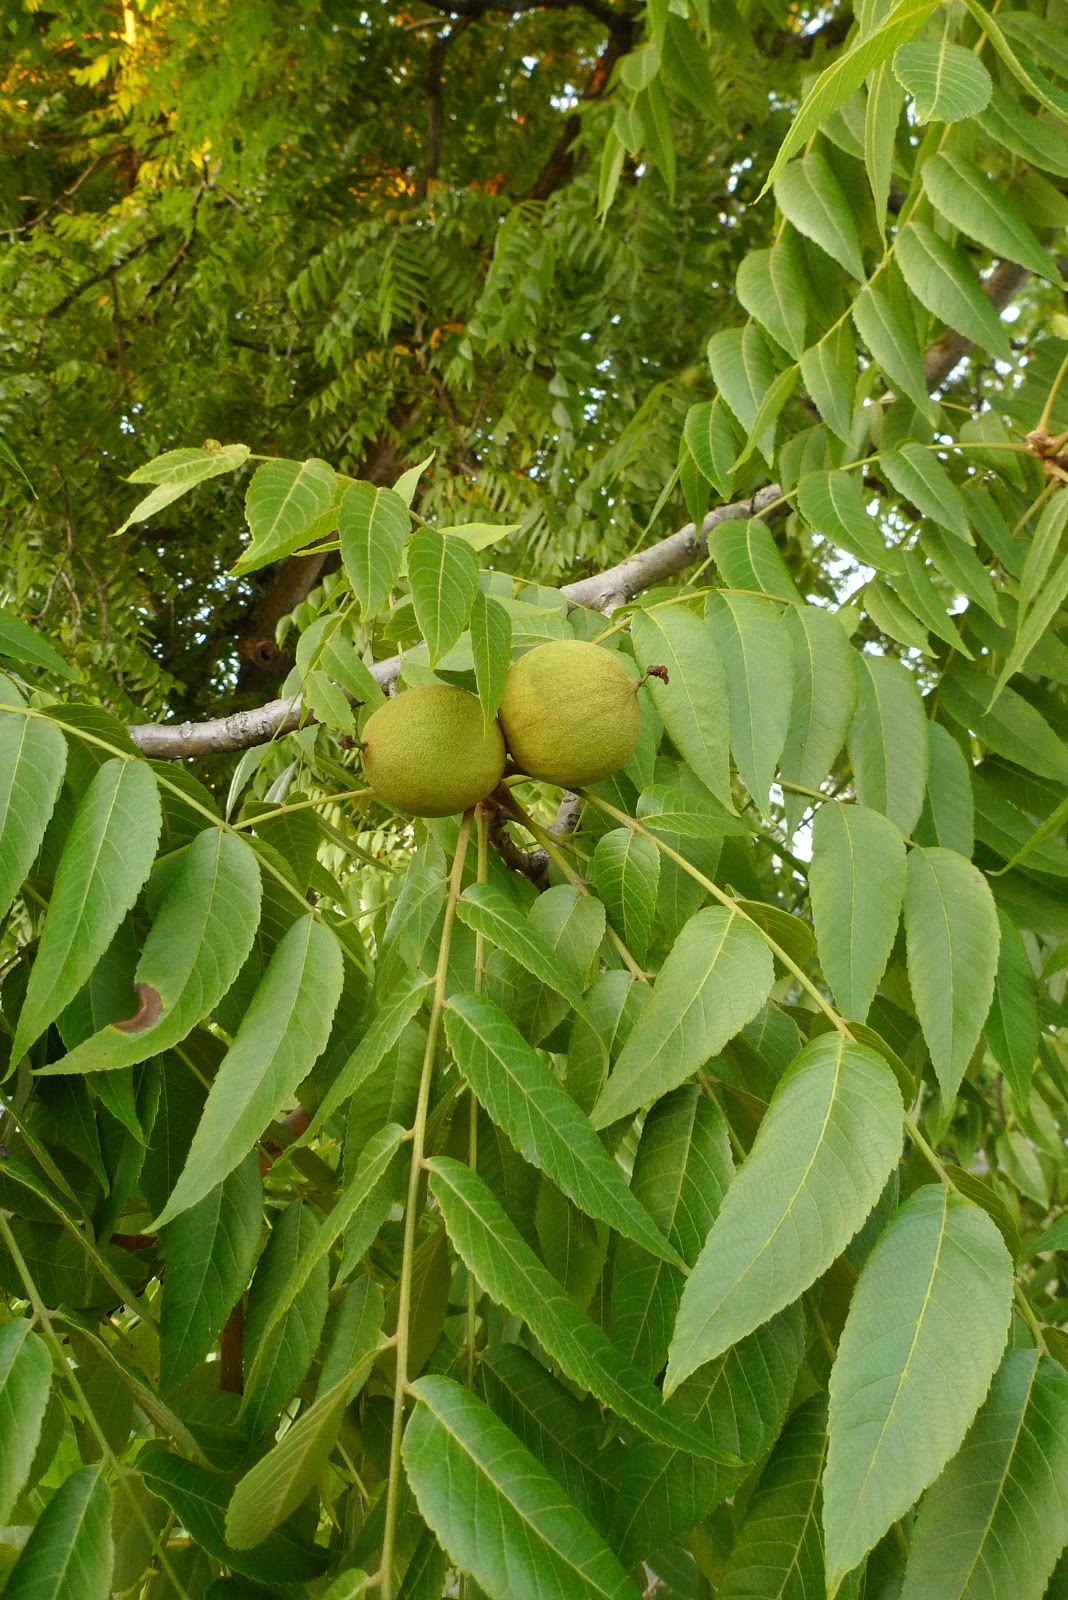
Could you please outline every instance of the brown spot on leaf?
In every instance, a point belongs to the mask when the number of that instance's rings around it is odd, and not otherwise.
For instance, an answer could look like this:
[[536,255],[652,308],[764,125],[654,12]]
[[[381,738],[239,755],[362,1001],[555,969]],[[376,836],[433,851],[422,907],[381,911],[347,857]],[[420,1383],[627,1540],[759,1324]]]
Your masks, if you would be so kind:
[[113,1027],[119,1032],[133,1034],[144,1032],[156,1024],[163,1014],[163,1004],[161,996],[155,988],[142,982],[135,982],[133,986],[139,1000],[139,1009],[134,1016],[113,1023]]

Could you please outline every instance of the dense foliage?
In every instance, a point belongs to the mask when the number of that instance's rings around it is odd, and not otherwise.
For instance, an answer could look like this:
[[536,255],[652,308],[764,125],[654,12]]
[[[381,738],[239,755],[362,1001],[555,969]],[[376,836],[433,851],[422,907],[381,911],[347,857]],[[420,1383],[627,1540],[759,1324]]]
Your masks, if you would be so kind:
[[[1060,309],[1068,211],[1068,11],[1060,0],[997,6],[878,0],[806,13],[775,4],[352,9],[254,1],[77,6],[13,12],[5,34],[0,773],[0,1583],[5,1600],[402,1597],[945,1600],[1068,1595],[1068,1012],[1068,638],[1068,326]],[[622,771],[571,797],[517,773],[462,817],[410,822],[367,790],[358,745],[383,693],[443,681],[476,691],[491,719],[513,659],[542,640],[582,638],[616,649],[643,682],[639,747]]]

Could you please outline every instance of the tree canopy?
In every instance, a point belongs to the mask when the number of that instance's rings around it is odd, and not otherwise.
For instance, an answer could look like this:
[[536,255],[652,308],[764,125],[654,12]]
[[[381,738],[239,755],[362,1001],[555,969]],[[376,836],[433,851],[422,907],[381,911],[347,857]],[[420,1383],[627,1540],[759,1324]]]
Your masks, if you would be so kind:
[[[0,44],[0,1288],[0,1580],[6,1600],[523,1597],[1058,1600],[1068,1589],[1067,1171],[1068,553],[1068,9],[1062,0],[862,0],[807,7],[754,0],[450,0],[355,7],[302,0],[56,2],[10,6]],[[617,651],[641,706],[638,743],[620,769],[572,791],[518,764],[462,817],[410,819],[368,787],[360,743],[384,696],[445,683],[475,694],[491,728],[513,663],[541,643],[579,639]],[[582,675],[543,710],[563,748]]]

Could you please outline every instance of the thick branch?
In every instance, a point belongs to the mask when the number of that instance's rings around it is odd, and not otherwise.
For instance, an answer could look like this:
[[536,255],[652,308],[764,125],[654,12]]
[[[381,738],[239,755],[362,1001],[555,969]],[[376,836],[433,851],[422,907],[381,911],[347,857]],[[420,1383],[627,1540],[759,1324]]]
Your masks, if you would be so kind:
[[[573,605],[609,612],[653,584],[678,573],[706,554],[708,536],[721,522],[759,515],[783,496],[779,486],[771,484],[745,500],[712,510],[705,518],[698,534],[693,523],[610,569],[563,586],[562,592]],[[261,707],[205,722],[166,726],[147,724],[132,726],[131,735],[146,756],[160,759],[178,759],[246,748],[269,740],[297,727],[300,720],[299,699],[275,700]],[[370,671],[383,689],[395,682],[403,666],[403,657],[395,656],[374,664]]]

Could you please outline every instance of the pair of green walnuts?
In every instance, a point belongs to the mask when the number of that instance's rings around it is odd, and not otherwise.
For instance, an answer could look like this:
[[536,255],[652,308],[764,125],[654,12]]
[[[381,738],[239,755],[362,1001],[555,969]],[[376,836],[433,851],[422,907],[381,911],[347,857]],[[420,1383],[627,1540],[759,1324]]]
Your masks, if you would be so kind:
[[501,782],[509,753],[516,769],[534,779],[573,789],[609,776],[625,764],[638,745],[640,726],[637,686],[623,656],[597,645],[577,640],[556,640],[536,647],[519,658],[509,671],[497,718],[486,724],[478,697],[447,684],[413,688],[392,698],[366,721],[361,749],[365,778],[380,797],[407,814],[437,818],[463,812],[490,794]]

